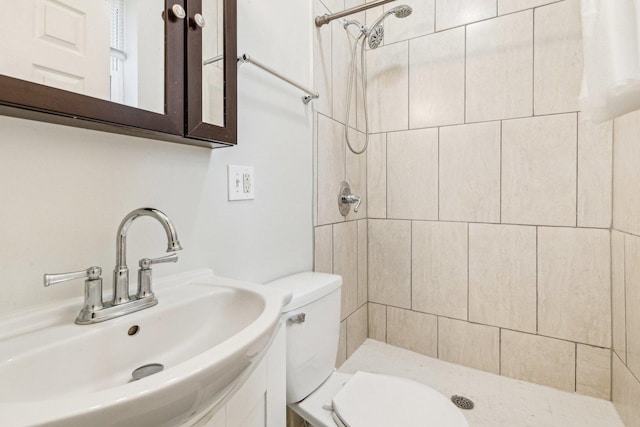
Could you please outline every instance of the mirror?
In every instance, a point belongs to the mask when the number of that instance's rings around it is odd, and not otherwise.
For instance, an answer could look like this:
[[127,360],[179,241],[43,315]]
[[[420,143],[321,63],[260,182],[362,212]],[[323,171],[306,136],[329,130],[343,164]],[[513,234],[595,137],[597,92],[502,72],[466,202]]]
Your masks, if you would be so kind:
[[164,0],[22,0],[11,3],[12,13],[0,13],[0,74],[39,84],[158,113],[165,114],[165,27],[163,13],[165,4]]
[[202,121],[217,126],[224,126],[224,43],[224,23],[223,0],[202,0],[202,14],[204,18],[204,27],[202,27],[202,56],[203,60],[202,81]]

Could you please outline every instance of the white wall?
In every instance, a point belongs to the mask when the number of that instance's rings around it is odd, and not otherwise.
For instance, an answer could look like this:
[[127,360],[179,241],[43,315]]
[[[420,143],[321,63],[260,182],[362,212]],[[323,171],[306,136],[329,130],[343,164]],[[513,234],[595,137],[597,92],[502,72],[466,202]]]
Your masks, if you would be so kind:
[[[111,289],[116,229],[125,214],[136,207],[151,206],[164,210],[174,222],[184,248],[176,265],[157,266],[155,275],[160,276],[203,266],[211,267],[221,275],[260,282],[312,267],[312,124],[310,108],[301,104],[299,91],[281,84],[250,65],[244,65],[239,73],[239,142],[238,147],[212,150],[4,117],[0,121],[0,315],[81,295],[83,286],[81,281],[43,288],[42,273],[78,270],[93,265],[103,266],[106,289]],[[239,52],[247,52],[305,84],[310,85],[310,14],[308,2],[280,0],[267,7],[258,1],[240,0],[238,4]],[[143,218],[133,225],[130,233],[128,261],[133,271],[140,257],[163,255],[166,243],[163,231],[153,220]],[[255,167],[256,197],[255,201],[231,202],[226,201],[226,164],[251,165]],[[296,52],[295,61],[284,52]]]

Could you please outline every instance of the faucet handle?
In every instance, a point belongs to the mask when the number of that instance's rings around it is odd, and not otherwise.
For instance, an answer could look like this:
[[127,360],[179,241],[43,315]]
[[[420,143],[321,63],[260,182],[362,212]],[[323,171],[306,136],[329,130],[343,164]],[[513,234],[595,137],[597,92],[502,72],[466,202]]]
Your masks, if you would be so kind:
[[151,266],[157,264],[161,263],[178,262],[178,255],[175,253],[169,255],[152,259],[148,258],[144,258],[139,261],[139,267],[144,270],[150,269]]
[[44,286],[47,287],[54,284],[79,279],[85,279],[84,303],[82,308],[75,321],[78,324],[86,324],[91,323],[97,312],[103,308],[102,293],[102,281],[101,277],[102,271],[101,267],[93,266],[85,270],[76,272],[56,274],[44,274]]
[[79,279],[95,280],[100,278],[102,271],[101,267],[96,266],[92,266],[87,269],[82,271],[66,273],[54,274],[45,274],[43,280],[45,287],[55,284],[72,280]]
[[155,297],[151,289],[152,281],[152,273],[151,266],[155,264],[173,262],[178,262],[178,255],[174,253],[169,255],[152,259],[144,258],[139,261],[138,280],[138,289],[136,295],[136,299],[146,299],[155,300]]

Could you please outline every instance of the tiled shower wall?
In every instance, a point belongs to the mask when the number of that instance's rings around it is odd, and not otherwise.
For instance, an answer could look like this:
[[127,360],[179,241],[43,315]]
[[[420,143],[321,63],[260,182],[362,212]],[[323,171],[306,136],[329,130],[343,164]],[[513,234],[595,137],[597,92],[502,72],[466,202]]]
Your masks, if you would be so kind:
[[635,112],[614,120],[615,141],[614,146],[614,206],[613,210],[612,255],[613,359],[612,370],[613,376],[612,400],[627,427],[640,427],[640,219],[640,143],[640,112]]
[[[314,86],[320,93],[320,98],[314,102],[315,196],[314,271],[334,273],[343,276],[341,311],[340,341],[336,366],[341,365],[360,345],[368,337],[367,304],[368,300],[367,283],[367,244],[366,155],[357,156],[347,149],[344,139],[347,74],[350,58],[349,45],[354,41],[337,20],[314,31]],[[343,181],[349,182],[353,193],[362,196],[363,201],[357,214],[352,209],[347,217],[342,217],[338,209],[339,184]],[[314,16],[344,9],[345,4],[343,0],[321,2],[320,0],[313,0]],[[360,150],[364,142],[363,133],[351,128],[350,133],[352,144]],[[350,122],[355,129],[358,119],[358,110],[355,106],[357,99],[354,85],[353,105]],[[353,6],[347,1],[346,7]]]
[[[611,392],[611,300],[610,259],[612,124],[595,126],[580,120],[578,103],[582,66],[579,0],[405,0],[415,11],[407,19],[387,18],[384,45],[367,53],[368,93],[371,139],[366,158],[349,154],[342,139],[349,38],[339,22],[316,31],[314,54],[315,86],[324,96],[317,104],[316,269],[346,274],[343,302],[343,356],[348,356],[366,336],[449,361],[512,377],[608,399]],[[336,208],[337,186],[346,177],[356,194],[366,195],[366,209],[344,221]],[[314,1],[316,15],[353,6],[356,1]],[[355,18],[371,22],[383,11],[379,7]],[[364,123],[361,107],[349,124],[362,131]],[[360,323],[368,318],[368,329]]]

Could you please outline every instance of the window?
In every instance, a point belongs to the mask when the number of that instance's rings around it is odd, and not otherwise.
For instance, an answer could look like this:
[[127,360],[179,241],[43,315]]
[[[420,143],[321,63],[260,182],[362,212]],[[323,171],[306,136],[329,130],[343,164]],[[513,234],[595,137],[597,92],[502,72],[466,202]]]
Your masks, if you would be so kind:
[[125,25],[124,14],[124,0],[105,0],[112,4],[111,27],[111,36],[110,77],[110,98],[112,102],[124,103],[124,61],[126,60],[125,45],[125,33],[124,29]]

